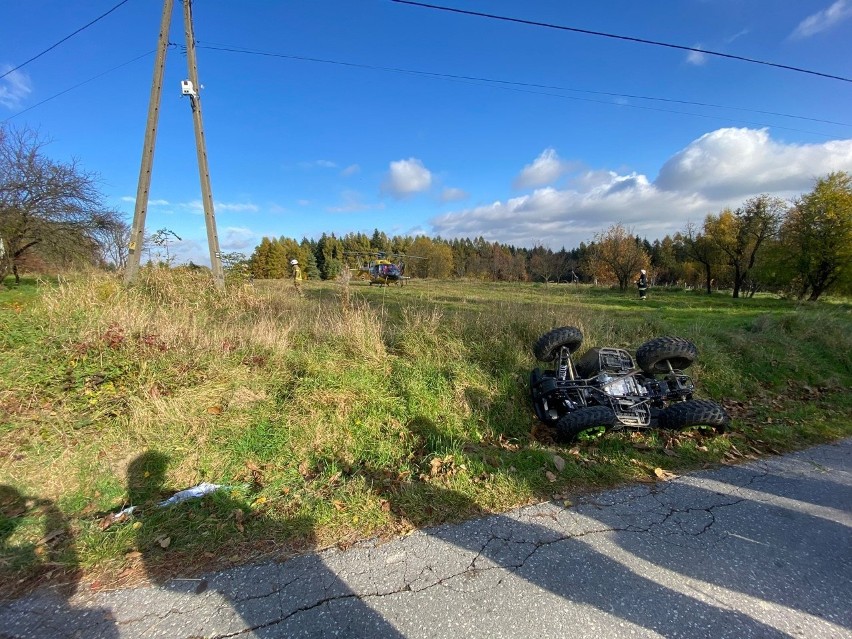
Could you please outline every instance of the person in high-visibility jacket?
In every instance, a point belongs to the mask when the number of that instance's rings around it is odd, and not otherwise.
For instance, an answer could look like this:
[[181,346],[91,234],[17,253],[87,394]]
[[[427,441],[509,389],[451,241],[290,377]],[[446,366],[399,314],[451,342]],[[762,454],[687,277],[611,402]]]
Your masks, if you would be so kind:
[[302,273],[297,259],[292,259],[290,263],[292,267],[292,276],[295,288],[300,297],[304,295],[301,286],[302,277]]

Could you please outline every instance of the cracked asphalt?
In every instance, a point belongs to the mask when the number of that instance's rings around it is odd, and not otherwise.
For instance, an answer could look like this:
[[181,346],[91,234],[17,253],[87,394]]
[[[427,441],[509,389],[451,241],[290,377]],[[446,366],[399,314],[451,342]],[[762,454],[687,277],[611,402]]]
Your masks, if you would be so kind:
[[852,638],[852,439],[784,456],[704,471],[660,483],[634,485],[585,497],[567,509],[562,503],[544,503],[458,525],[430,528],[390,542],[366,542],[344,551],[332,550],[279,563],[247,566],[205,576],[204,581],[176,580],[157,586],[109,592],[79,592],[67,600],[48,590],[0,605],[0,638],[196,638],[457,637],[698,638]]

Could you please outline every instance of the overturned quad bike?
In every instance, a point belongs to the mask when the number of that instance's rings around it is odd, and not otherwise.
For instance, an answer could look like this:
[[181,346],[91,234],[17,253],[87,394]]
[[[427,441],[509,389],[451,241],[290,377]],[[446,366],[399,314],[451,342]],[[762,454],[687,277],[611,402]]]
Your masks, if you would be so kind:
[[534,409],[539,420],[555,428],[558,441],[570,444],[584,431],[658,428],[680,430],[692,427],[707,427],[718,433],[723,433],[730,420],[724,408],[716,402],[693,398],[694,385],[690,377],[682,372],[696,360],[697,350],[693,342],[677,337],[659,337],[643,344],[636,352],[636,361],[626,350],[615,348],[591,348],[575,362],[572,356],[582,344],[583,336],[579,329],[571,326],[553,329],[534,342],[533,351],[537,359],[552,364],[553,368],[548,370],[534,369],[531,375],[531,392]]

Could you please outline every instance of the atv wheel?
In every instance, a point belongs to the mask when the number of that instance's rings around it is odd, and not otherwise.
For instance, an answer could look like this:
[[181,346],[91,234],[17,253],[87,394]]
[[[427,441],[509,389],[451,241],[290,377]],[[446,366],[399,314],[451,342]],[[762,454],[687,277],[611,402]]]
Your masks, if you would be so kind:
[[693,343],[685,339],[677,337],[660,337],[644,343],[636,352],[636,359],[639,366],[646,374],[652,375],[656,373],[670,373],[669,363],[672,369],[682,370],[691,365],[697,357],[697,348]]
[[605,406],[592,406],[578,409],[563,416],[556,424],[556,440],[562,443],[572,443],[583,432],[596,427],[603,427],[608,431],[617,421],[613,410]]
[[584,356],[580,360],[575,362],[576,373],[582,378],[586,379],[594,377],[601,372],[599,349],[597,348],[592,348],[586,352]]
[[543,335],[536,341],[533,347],[533,353],[538,360],[549,362],[554,360],[557,356],[561,347],[566,346],[571,354],[578,349],[582,343],[583,337],[582,333],[578,328],[572,327],[563,327],[554,329]]
[[542,379],[542,372],[540,368],[536,368],[531,371],[530,377],[530,387],[532,391],[535,387],[539,384]]
[[[533,407],[537,418],[542,422],[550,426],[555,425],[559,418],[548,404],[546,394],[555,384],[552,377],[546,377],[538,367],[532,371],[530,378],[530,388],[533,401]],[[545,397],[540,394],[541,389],[540,386],[543,381],[545,385]]]
[[724,432],[729,422],[730,418],[724,408],[715,402],[707,400],[693,400],[675,403],[663,410],[659,419],[660,426],[667,429],[680,430],[694,426],[704,426],[711,427],[715,432],[720,434]]

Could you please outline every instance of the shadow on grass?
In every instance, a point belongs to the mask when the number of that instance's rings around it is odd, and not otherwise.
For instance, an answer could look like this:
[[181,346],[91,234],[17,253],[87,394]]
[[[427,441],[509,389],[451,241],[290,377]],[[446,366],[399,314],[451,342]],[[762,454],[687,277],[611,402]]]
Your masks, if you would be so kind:
[[[180,578],[172,565],[167,550],[172,545],[172,535],[186,539],[186,528],[193,528],[188,534],[201,537],[202,544],[207,544],[206,553],[227,552],[228,538],[239,538],[248,527],[265,532],[273,544],[277,542],[275,533],[291,534],[296,530],[307,544],[313,545],[312,533],[313,521],[306,517],[295,517],[288,522],[272,521],[258,515],[247,517],[250,510],[245,501],[230,497],[227,488],[220,489],[199,500],[192,500],[167,507],[157,505],[164,492],[163,485],[170,458],[157,451],[148,451],[135,458],[128,467],[127,482],[131,503],[139,509],[134,515],[142,525],[137,528],[136,544],[150,580],[161,588],[180,594],[205,592],[211,584],[248,627],[258,632],[283,622],[281,607],[274,602],[268,603],[257,596],[257,588],[276,590],[282,580],[277,565],[266,569],[249,566],[235,569],[235,574],[250,575],[244,580],[231,577]],[[306,555],[295,560],[297,566],[303,563],[304,581],[302,593],[316,592],[318,597],[326,599],[348,599],[350,604],[349,635],[384,637],[401,637],[394,627],[364,603],[334,574],[328,570],[316,556]],[[187,521],[200,520],[206,513],[209,526],[186,526]],[[258,579],[270,579],[269,584],[258,583]],[[159,517],[167,510],[168,520]],[[224,620],[223,625],[233,624],[233,620]]]
[[[68,601],[77,591],[81,574],[74,546],[74,536],[69,522],[52,501],[24,495],[12,486],[0,485],[0,600],[17,596],[37,585],[45,586],[34,599],[11,602],[10,606],[14,611],[3,625],[3,634],[8,631],[14,637],[18,631],[29,637],[24,627],[33,617],[48,609],[56,618],[43,629],[54,636],[95,630],[97,636],[109,639],[120,635],[109,611],[102,608],[77,608]],[[19,528],[36,527],[23,539],[16,539],[15,534]]]

